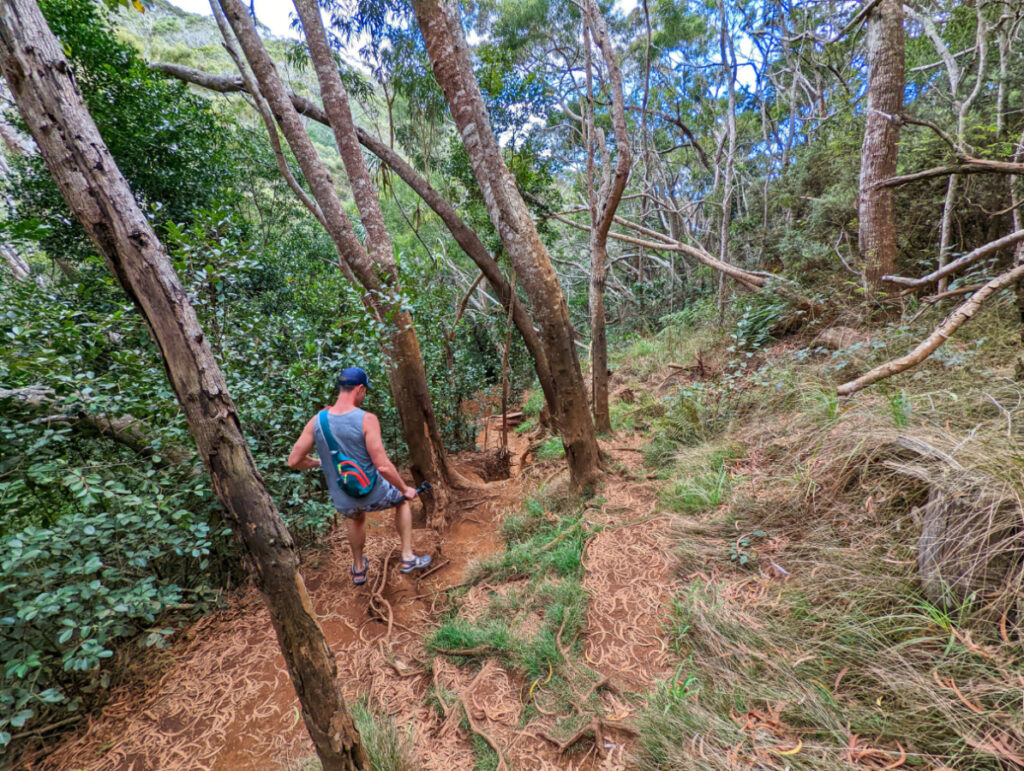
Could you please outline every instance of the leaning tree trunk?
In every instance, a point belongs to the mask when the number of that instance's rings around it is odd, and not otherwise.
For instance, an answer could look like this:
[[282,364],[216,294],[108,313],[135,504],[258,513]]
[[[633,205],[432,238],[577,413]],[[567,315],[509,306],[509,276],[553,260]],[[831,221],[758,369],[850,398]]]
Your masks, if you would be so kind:
[[533,310],[557,395],[557,420],[574,488],[587,489],[597,482],[600,472],[600,454],[587,400],[567,307],[559,281],[531,216],[502,157],[479,87],[474,76],[457,3],[453,0],[414,0],[413,5],[435,76],[444,93],[482,193],[489,213]]
[[389,382],[410,454],[410,466],[417,481],[428,480],[433,489],[429,498],[432,524],[441,526],[450,496],[452,473],[448,467],[431,405],[421,353],[409,315],[402,311],[393,273],[389,274],[388,265],[376,263],[359,240],[341,204],[329,173],[320,159],[272,61],[266,51],[245,6],[238,0],[218,0],[240,44],[261,91],[283,132],[319,207],[342,264],[347,264],[366,292],[363,299],[381,322],[390,325],[392,366],[388,370]]
[[184,411],[190,429],[230,525],[251,556],[257,582],[266,599],[282,652],[301,703],[306,724],[325,769],[369,768],[368,761],[337,684],[335,660],[318,623],[299,571],[296,547],[256,469],[221,372],[207,344],[197,318],[161,244],[138,205],[102,139],[73,82],[69,65],[34,0],[0,0],[0,66],[20,111],[68,205],[106,260],[112,272],[143,314],[163,358],[168,377]]
[[[294,0],[320,86],[323,102],[366,234],[365,248],[389,287],[397,291],[399,280],[390,233],[387,229],[376,188],[366,166],[349,103],[349,99],[327,39],[316,0]],[[411,467],[417,482],[430,481],[433,501],[432,526],[443,527],[449,500],[452,475],[433,409],[417,335],[410,315],[393,304],[391,311],[395,328],[391,336],[391,365],[388,373],[392,393],[410,452]]]
[[861,166],[859,184],[859,249],[863,262],[865,280],[870,290],[878,296],[884,292],[883,276],[894,272],[897,249],[897,242],[891,189],[875,184],[894,175],[896,170],[900,119],[902,110],[905,79],[903,17],[901,0],[882,0],[868,15],[867,47],[868,85],[866,123],[861,153]]

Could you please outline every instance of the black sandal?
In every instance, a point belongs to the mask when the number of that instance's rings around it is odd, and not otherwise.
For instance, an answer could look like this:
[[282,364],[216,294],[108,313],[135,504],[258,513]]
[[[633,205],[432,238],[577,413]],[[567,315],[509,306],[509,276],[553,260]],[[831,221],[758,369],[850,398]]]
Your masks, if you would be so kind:
[[368,561],[364,555],[363,560],[363,571],[356,571],[354,567],[350,567],[350,572],[352,576],[353,585],[359,586],[364,585],[367,579]]

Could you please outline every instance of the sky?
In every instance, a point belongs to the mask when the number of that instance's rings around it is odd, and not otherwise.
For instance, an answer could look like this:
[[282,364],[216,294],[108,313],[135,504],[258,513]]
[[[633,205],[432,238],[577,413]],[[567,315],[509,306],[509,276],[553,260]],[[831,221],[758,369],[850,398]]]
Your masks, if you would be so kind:
[[[257,19],[268,27],[276,35],[282,37],[298,37],[290,28],[289,15],[294,12],[294,6],[287,0],[254,0],[253,4],[255,8]],[[212,16],[208,0],[168,0],[174,5],[186,11],[205,16]]]
[[[294,12],[294,7],[289,0],[253,0],[257,19],[268,27],[276,35],[282,37],[297,37],[296,33],[290,29],[289,15]],[[168,0],[174,5],[186,11],[206,16],[212,16],[208,0]],[[617,0],[616,4],[621,12],[627,13],[638,4],[638,0]]]

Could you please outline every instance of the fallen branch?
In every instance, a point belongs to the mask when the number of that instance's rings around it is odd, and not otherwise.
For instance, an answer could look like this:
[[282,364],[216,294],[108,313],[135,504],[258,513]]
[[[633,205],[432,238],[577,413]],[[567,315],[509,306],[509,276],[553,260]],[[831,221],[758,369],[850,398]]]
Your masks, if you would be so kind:
[[884,179],[873,184],[871,188],[886,187],[894,187],[925,179],[956,174],[970,174],[989,173],[1015,175],[1024,175],[1024,163],[1020,163],[965,157],[963,163],[952,165],[935,167],[918,172]]
[[948,298],[973,292],[983,287],[985,283],[977,283],[932,295],[926,296],[921,298],[921,303],[932,304]]
[[1024,265],[1019,265],[1011,270],[991,280],[948,316],[944,322],[908,354],[880,365],[861,376],[837,387],[838,396],[849,396],[878,381],[904,371],[918,364],[928,357],[954,333],[960,326],[971,318],[986,299],[1024,278]]
[[[751,291],[757,291],[767,284],[766,278],[721,261],[702,249],[676,241],[663,240],[659,241],[650,241],[615,232],[609,232],[608,237],[628,243],[654,250],[674,252],[685,254],[710,267],[732,278]],[[572,227],[589,233],[590,226],[578,223],[556,212],[547,212],[548,216]]]
[[883,276],[884,281],[911,288],[921,287],[935,282],[942,278],[958,271],[965,267],[974,263],[994,252],[1011,245],[1024,241],[1024,228],[983,245],[941,268],[921,278],[911,278],[892,275]]

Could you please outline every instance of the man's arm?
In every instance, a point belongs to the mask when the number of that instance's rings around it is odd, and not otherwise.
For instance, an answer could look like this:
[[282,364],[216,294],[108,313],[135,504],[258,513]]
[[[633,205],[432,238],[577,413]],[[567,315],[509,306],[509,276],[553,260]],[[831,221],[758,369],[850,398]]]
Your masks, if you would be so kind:
[[305,470],[321,467],[320,458],[312,454],[315,446],[313,429],[315,418],[312,418],[306,425],[292,449],[287,461],[289,466],[298,470]]
[[363,420],[363,432],[366,443],[366,447],[371,459],[379,472],[384,478],[402,492],[408,500],[416,497],[416,490],[408,486],[398,473],[396,468],[389,459],[383,445],[380,427],[378,418],[371,413],[365,413]]

